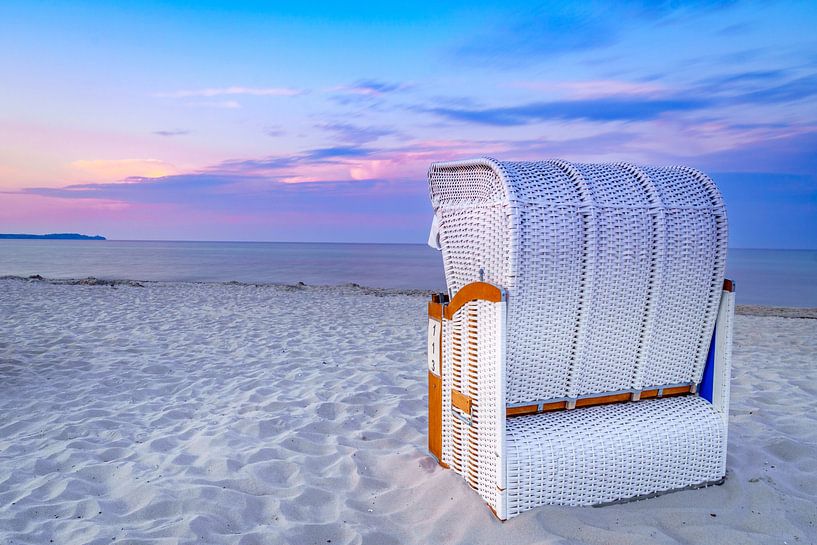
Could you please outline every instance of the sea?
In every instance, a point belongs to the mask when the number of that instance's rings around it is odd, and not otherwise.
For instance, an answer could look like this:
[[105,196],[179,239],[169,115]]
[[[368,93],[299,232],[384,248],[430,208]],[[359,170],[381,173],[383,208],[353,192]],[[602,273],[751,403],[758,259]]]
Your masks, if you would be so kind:
[[[122,279],[156,281],[185,281],[271,283],[323,285],[356,284],[372,287],[446,291],[441,254],[423,244],[284,243],[267,242],[114,241],[50,240],[0,240],[0,275],[28,276],[39,275],[48,278],[77,278]],[[817,250],[729,249],[726,277],[734,279],[737,286],[736,295],[738,304],[795,307],[817,307]]]

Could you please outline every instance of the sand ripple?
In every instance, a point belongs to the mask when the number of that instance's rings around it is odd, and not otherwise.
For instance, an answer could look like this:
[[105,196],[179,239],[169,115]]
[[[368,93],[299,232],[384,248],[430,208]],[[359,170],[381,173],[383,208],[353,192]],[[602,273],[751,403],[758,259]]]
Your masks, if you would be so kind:
[[296,288],[226,284],[75,285],[0,279],[0,543],[262,544],[537,543],[812,543],[817,532],[817,320],[754,316],[738,316],[727,482],[723,486],[677,493],[646,501],[595,509],[542,508],[501,524],[458,477],[437,467],[425,454],[425,297],[357,288]]

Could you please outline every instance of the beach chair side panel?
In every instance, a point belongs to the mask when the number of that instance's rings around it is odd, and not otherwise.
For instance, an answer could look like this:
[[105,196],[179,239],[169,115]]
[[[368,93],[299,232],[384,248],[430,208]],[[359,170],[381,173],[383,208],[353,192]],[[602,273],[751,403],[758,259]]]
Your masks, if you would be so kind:
[[[699,392],[700,396],[709,401],[720,415],[724,425],[724,442],[727,442],[730,398],[731,364],[735,302],[734,282],[726,279],[721,296],[714,330]],[[726,453],[724,449],[722,464],[725,473]]]
[[714,361],[713,392],[712,403],[728,423],[728,418],[730,399],[731,360],[733,337],[735,302],[734,284],[730,281],[726,283],[728,288],[723,291],[716,324],[716,328],[714,352]]
[[504,371],[505,363],[506,311],[504,291],[484,283],[474,283],[460,291],[465,292],[475,286],[489,291],[465,302],[458,300],[456,295],[448,305],[443,306],[442,366],[441,371],[442,390],[441,400],[442,446],[441,465],[460,474],[472,488],[478,492],[497,516],[504,519],[505,508],[504,459],[505,423]]

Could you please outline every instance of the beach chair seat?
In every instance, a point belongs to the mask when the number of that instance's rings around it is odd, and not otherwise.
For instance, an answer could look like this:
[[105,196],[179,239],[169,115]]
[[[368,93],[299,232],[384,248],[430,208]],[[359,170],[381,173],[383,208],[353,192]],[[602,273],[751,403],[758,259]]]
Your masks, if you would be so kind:
[[429,171],[430,194],[435,213],[429,244],[442,251],[448,292],[434,295],[428,309],[429,450],[442,466],[456,471],[479,494],[502,521],[539,505],[597,505],[710,484],[725,477],[734,284],[724,278],[727,242],[726,210],[716,185],[703,173],[687,167],[641,167],[625,163],[598,165],[569,163],[565,161],[505,162],[485,158],[433,164]]
[[724,420],[708,401],[697,395],[600,405],[572,410],[565,410],[508,418],[506,434],[508,506],[509,512],[519,512],[545,504],[577,506],[619,501],[687,487],[691,484],[709,484],[719,481],[725,473],[726,450]]

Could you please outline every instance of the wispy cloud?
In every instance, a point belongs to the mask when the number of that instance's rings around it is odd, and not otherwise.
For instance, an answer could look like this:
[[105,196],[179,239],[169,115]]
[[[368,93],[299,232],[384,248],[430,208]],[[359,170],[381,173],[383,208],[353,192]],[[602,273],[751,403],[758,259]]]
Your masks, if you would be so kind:
[[[581,161],[618,160],[653,163],[685,163],[708,170],[791,172],[806,174],[817,169],[813,152],[817,130],[805,125],[789,137],[775,137],[777,128],[759,128],[753,141],[738,141],[713,153],[703,144],[698,151],[657,145],[652,149],[645,148],[645,136],[640,125],[631,128],[559,140],[547,137],[522,140],[415,140],[395,148],[378,148],[353,145],[308,149],[294,155],[227,161],[197,172],[171,174],[157,177],[130,176],[114,181],[73,184],[58,188],[30,187],[16,194],[66,200],[68,207],[99,202],[133,211],[167,210],[186,218],[198,217],[202,226],[217,224],[222,229],[233,221],[272,226],[302,225],[312,240],[332,240],[366,232],[375,224],[383,228],[365,239],[419,240],[427,218],[428,208],[424,171],[429,161],[481,155],[497,155],[510,159],[525,160],[559,157]],[[803,195],[813,203],[813,184]],[[796,218],[810,217],[801,211]],[[678,128],[668,127],[669,132],[675,134]]]
[[87,179],[106,181],[125,179],[131,177],[155,178],[177,173],[178,169],[168,162],[156,159],[118,159],[114,160],[100,159],[92,160],[79,160],[71,162],[69,166],[72,170],[80,174]]
[[168,98],[209,97],[232,96],[259,96],[288,97],[301,95],[306,93],[306,90],[288,87],[253,87],[231,86],[229,87],[211,88],[180,90],[157,93],[153,96]]
[[190,133],[190,131],[181,129],[174,129],[172,130],[158,130],[153,132],[153,134],[161,136],[169,137],[176,136],[186,135]]
[[[218,174],[264,176],[283,181],[294,181],[311,180],[317,177],[325,178],[329,172],[334,172],[333,179],[341,179],[348,176],[349,162],[368,157],[383,151],[371,148],[366,148],[356,145],[349,145],[305,150],[299,153],[261,158],[239,159],[224,161],[207,169],[207,172]],[[327,167],[339,167],[327,171]]]
[[337,146],[335,147],[315,149],[310,151],[303,156],[306,160],[315,161],[319,161],[329,159],[333,159],[355,157],[365,157],[372,154],[373,150],[368,149],[356,146]]
[[227,109],[237,109],[241,108],[241,104],[237,101],[233,100],[226,100],[222,101],[196,101],[187,103],[186,105],[192,107],[210,108]]
[[736,4],[736,0],[711,1],[701,0],[681,2],[663,0],[651,2],[542,2],[536,7],[499,18],[492,17],[485,24],[484,29],[469,33],[469,37],[454,48],[452,58],[454,62],[470,61],[476,63],[492,62],[515,67],[543,63],[555,56],[591,50],[599,50],[618,43],[629,28],[651,26],[693,18],[715,10],[720,10]]
[[340,140],[346,143],[362,144],[371,142],[385,136],[396,134],[395,130],[390,128],[369,126],[360,126],[347,123],[335,123],[318,125],[317,128],[330,132],[337,136]]
[[294,155],[289,155],[285,156],[276,156],[263,158],[243,159],[233,159],[222,162],[208,169],[210,171],[220,173],[269,173],[283,169],[287,169],[296,166],[302,161],[301,157]]
[[[694,158],[695,165],[708,170],[752,171],[777,172],[813,175],[817,170],[817,126],[810,129],[805,128],[798,132],[775,138],[761,137],[734,148],[707,154]],[[817,209],[817,201],[811,202]]]
[[742,23],[730,24],[716,32],[720,35],[732,37],[738,36],[745,33],[750,30],[755,26],[749,23],[743,22]]
[[352,94],[370,96],[379,96],[409,89],[413,86],[407,83],[397,83],[374,80],[360,80],[352,84],[335,87],[329,90],[333,92],[339,92],[347,94]]
[[817,73],[790,79],[788,70],[776,70],[736,72],[702,79],[684,88],[670,88],[659,83],[647,82],[643,83],[610,80],[551,82],[513,82],[506,86],[550,92],[565,92],[570,99],[532,102],[507,106],[489,107],[471,104],[456,105],[449,101],[438,100],[436,107],[417,106],[413,109],[454,121],[495,126],[518,126],[553,120],[569,121],[580,120],[595,122],[624,121],[649,121],[668,114],[707,110],[723,107],[751,104],[773,105],[800,101],[817,97]]
[[614,43],[617,38],[616,26],[609,21],[601,14],[569,7],[563,5],[557,8],[550,6],[520,14],[516,17],[492,24],[491,28],[472,36],[454,51],[456,61],[467,60],[482,62],[501,62],[515,65],[535,63],[545,57],[596,48]]
[[812,97],[817,95],[817,74],[807,75],[781,84],[754,91],[743,95],[739,97],[740,101],[758,103],[780,103],[797,101]]
[[[410,230],[422,231],[428,213],[427,190],[424,181],[413,183],[391,182],[377,179],[310,182],[291,184],[260,176],[229,174],[195,173],[150,179],[134,178],[125,183],[77,184],[61,188],[31,188],[24,190],[24,194],[63,199],[127,204],[138,207],[171,205],[179,209],[213,213],[228,217],[238,214],[246,221],[252,217],[266,223],[299,221],[307,225],[321,224],[328,228],[321,236],[326,240],[332,240],[346,232],[358,232],[374,225],[381,225],[394,236],[395,231],[405,230],[406,220]],[[379,239],[381,233],[371,233],[372,238]],[[222,218],[222,225],[227,225],[230,221]]]
[[762,85],[768,82],[778,81],[785,77],[789,73],[787,70],[777,69],[775,70],[760,70],[726,73],[708,77],[699,81],[698,84],[702,86],[708,86],[714,89],[721,88],[731,89],[737,87],[749,85]]
[[699,80],[683,91],[687,96],[708,96],[714,105],[731,106],[743,104],[764,105],[775,105],[795,102],[817,97],[817,73],[798,75],[793,69],[777,69],[773,70],[739,72],[713,76]]
[[454,50],[454,59],[458,62],[469,60],[481,63],[490,62],[500,62],[506,65],[525,65],[540,63],[554,56],[600,48],[617,43],[629,25],[659,24],[678,21],[735,4],[735,1],[704,1],[678,2],[671,1],[601,3],[579,3],[551,2],[500,20],[491,19],[490,27],[481,32],[476,32]]
[[413,85],[409,83],[400,83],[375,80],[360,80],[352,84],[333,87],[325,91],[331,94],[331,99],[340,104],[365,104],[370,106],[374,104],[378,104],[383,102],[387,96],[411,89]]
[[264,134],[271,137],[278,137],[282,136],[286,134],[286,132],[282,126],[278,125],[268,125],[263,130]]
[[487,108],[463,108],[441,107],[426,109],[426,111],[449,120],[497,126],[519,126],[541,121],[558,120],[585,120],[601,122],[618,121],[644,121],[653,119],[670,112],[699,110],[710,105],[709,101],[702,99],[670,98],[657,98],[641,99],[612,97],[597,99],[540,102],[528,103],[516,106]]
[[512,88],[567,94],[570,98],[578,99],[597,98],[615,96],[641,96],[667,94],[668,88],[662,84],[651,82],[635,82],[616,80],[585,80],[583,81],[515,81],[504,86]]

